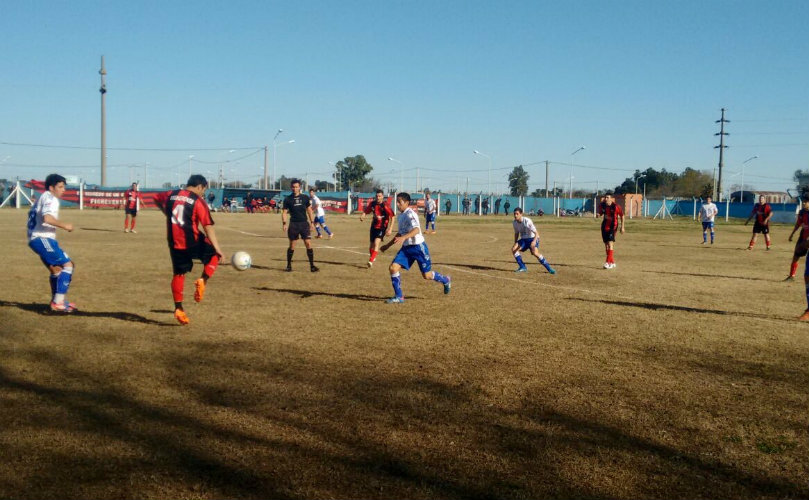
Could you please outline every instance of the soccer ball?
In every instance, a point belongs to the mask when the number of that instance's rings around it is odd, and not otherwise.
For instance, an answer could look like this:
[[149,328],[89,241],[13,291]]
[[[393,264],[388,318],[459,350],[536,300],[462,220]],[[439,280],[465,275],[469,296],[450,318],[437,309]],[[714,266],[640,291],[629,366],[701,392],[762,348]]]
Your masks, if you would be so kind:
[[231,263],[234,268],[239,271],[243,271],[249,269],[252,264],[252,260],[250,255],[246,252],[242,251],[237,251],[232,256]]

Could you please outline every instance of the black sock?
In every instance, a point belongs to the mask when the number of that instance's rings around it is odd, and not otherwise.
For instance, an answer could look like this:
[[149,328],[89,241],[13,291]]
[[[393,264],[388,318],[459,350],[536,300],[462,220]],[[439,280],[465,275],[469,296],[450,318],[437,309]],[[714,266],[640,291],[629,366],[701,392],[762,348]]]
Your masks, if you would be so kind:
[[175,302],[175,309],[183,310],[183,303],[181,302]]
[[314,261],[314,254],[313,249],[309,248],[308,250],[307,248],[307,256],[309,260],[310,264],[310,266],[313,266],[314,264],[313,259]]
[[292,249],[288,249],[287,254],[287,263],[288,267],[291,267],[292,258],[294,253],[294,250]]

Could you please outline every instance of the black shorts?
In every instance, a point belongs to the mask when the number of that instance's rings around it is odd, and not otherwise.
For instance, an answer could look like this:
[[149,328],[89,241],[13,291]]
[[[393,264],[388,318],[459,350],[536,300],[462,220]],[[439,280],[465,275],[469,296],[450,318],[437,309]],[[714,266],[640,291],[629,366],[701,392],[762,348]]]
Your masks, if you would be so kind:
[[753,233],[756,234],[760,233],[763,234],[767,235],[769,232],[769,227],[767,223],[767,225],[763,225],[756,222],[753,229]]
[[304,239],[311,239],[310,230],[310,224],[307,222],[291,222],[288,228],[288,237],[290,241],[296,240],[300,238]]
[[133,209],[129,208],[125,208],[125,214],[127,215],[131,215],[132,217],[136,217],[137,215],[138,210],[135,208]]
[[211,259],[216,253],[214,248],[206,239],[202,243],[190,249],[181,250],[170,248],[170,254],[174,275],[189,273],[193,268],[193,259],[199,259],[205,266],[209,263]]
[[613,228],[606,228],[602,227],[601,234],[602,232],[602,240],[605,244],[610,242],[614,242],[615,240],[615,229]]
[[372,227],[370,229],[370,242],[373,244],[376,238],[377,239],[383,240],[385,235],[386,230],[385,228],[377,229],[376,229]]
[[809,242],[805,239],[799,239],[795,246],[794,253],[794,257],[798,257],[798,258],[806,256],[809,250]]

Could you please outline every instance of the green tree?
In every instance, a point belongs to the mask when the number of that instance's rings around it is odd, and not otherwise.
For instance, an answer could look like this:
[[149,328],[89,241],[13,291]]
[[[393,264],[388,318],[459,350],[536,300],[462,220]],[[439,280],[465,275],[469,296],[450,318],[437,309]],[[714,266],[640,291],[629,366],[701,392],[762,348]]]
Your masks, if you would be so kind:
[[803,170],[796,170],[794,174],[794,179],[797,185],[799,193],[799,197],[806,197],[809,193],[809,171]]
[[351,157],[347,157],[335,163],[335,167],[337,171],[339,182],[339,186],[341,190],[345,190],[352,186],[356,188],[363,184],[367,177],[373,169],[373,165],[369,164],[363,155],[358,155]]
[[712,176],[706,172],[699,171],[688,167],[676,178],[675,185],[674,195],[684,197],[698,197],[702,198],[711,195],[713,186],[712,183]]
[[515,167],[509,175],[509,188],[511,196],[525,196],[528,192],[528,179],[530,177],[521,164],[520,166]]

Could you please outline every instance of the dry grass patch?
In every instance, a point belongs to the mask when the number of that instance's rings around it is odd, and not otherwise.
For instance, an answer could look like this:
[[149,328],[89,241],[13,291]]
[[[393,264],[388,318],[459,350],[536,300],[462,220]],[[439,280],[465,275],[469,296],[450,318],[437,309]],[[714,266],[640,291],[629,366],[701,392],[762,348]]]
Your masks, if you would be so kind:
[[691,221],[631,221],[616,245],[617,270],[601,270],[604,255],[596,220],[537,218],[544,253],[559,273],[552,277],[529,258],[529,274],[513,274],[511,218],[441,217],[437,234],[427,236],[436,269],[453,277],[452,294],[444,296],[438,283],[424,281],[415,270],[402,273],[406,304],[384,304],[392,292],[386,268],[394,254],[382,254],[373,269],[366,270],[368,226],[349,216],[329,216],[334,240],[313,240],[320,273],[309,273],[303,246],[295,252],[294,273],[284,273],[286,241],[277,215],[216,214],[218,234],[225,251],[245,250],[252,255],[255,268],[242,273],[223,265],[211,280],[203,304],[193,304],[191,278],[186,282],[186,307],[192,323],[184,328],[173,322],[169,260],[161,215],[153,211],[140,214],[137,234],[124,234],[120,212],[62,210],[79,228],[58,238],[77,264],[71,294],[81,313],[66,317],[47,314],[48,275],[24,241],[24,212],[0,209],[1,249],[8,265],[0,277],[0,370],[0,498],[541,498],[807,498],[807,427],[809,327],[794,320],[805,308],[802,283],[783,283],[792,253],[786,226],[774,230],[775,249],[744,252],[751,228],[720,222],[714,247],[701,247],[701,227]]

